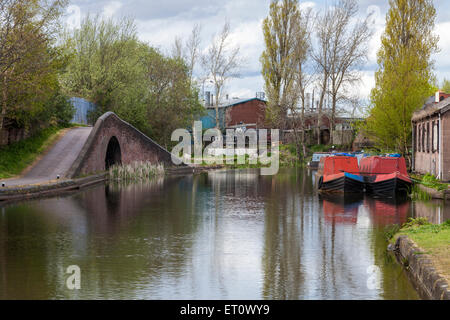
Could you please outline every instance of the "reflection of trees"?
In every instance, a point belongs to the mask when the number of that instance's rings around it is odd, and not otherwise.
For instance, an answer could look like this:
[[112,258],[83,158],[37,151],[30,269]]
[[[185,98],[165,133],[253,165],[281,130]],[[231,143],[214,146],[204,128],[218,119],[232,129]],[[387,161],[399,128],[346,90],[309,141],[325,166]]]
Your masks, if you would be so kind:
[[[297,171],[296,174],[275,176],[268,183],[270,188],[267,192],[267,197],[265,211],[264,250],[262,259],[264,279],[263,288],[263,297],[267,299],[297,299],[302,293],[302,284],[304,281],[304,275],[301,266],[301,258],[303,250],[303,231],[305,226],[304,221],[304,195],[311,192],[311,185],[307,183],[308,180],[304,174],[299,174]],[[280,179],[282,181],[289,180],[288,183],[279,183]]]
[[[6,214],[0,217],[0,253],[2,260],[0,264],[0,279],[7,279],[0,284],[0,298],[71,298],[75,297],[132,298],[136,296],[152,299],[152,280],[168,277],[174,280],[180,276],[189,257],[192,235],[196,232],[198,221],[195,212],[191,176],[175,179],[165,178],[164,182],[142,183],[120,186],[114,184],[98,186],[69,197],[29,202],[6,209]],[[64,268],[72,264],[80,265],[82,272],[82,289],[77,293],[64,289],[65,279]]]

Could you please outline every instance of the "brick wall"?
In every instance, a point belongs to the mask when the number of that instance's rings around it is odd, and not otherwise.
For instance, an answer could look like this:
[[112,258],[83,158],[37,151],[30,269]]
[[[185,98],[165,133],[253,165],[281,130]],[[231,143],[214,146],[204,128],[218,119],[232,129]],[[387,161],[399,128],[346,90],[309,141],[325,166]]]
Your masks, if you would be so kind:
[[249,101],[226,108],[226,127],[237,125],[241,122],[245,124],[257,124],[258,128],[264,128],[265,114],[266,103],[256,99]]
[[[450,129],[449,114],[445,114],[441,116],[441,120],[439,124],[439,136],[442,131],[442,138],[440,135],[438,142],[433,127],[433,121],[435,124],[439,122],[439,116],[437,115],[425,118],[413,124],[414,136],[414,171],[421,174],[429,173],[438,177],[440,164],[439,159],[442,153],[443,160],[442,169],[442,180],[450,180],[450,150],[446,150],[445,143],[450,137]],[[439,144],[437,147],[435,143]]]
[[68,175],[70,177],[75,177],[86,174],[101,172],[105,170],[105,162],[108,144],[113,136],[117,139],[120,147],[121,159],[122,164],[129,164],[136,161],[149,161],[153,163],[163,163],[167,166],[173,166],[170,153],[138,130],[126,122],[122,120],[112,112],[108,112],[98,119],[79,156],[70,169]]

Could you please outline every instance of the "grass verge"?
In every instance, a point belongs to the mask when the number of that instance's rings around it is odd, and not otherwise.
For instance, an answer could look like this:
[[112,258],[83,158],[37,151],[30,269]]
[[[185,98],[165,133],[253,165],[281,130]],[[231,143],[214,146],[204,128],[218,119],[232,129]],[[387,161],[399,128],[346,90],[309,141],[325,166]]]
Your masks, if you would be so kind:
[[51,127],[42,130],[33,136],[18,142],[6,146],[0,147],[0,179],[10,178],[19,175],[30,165],[35,161],[37,157],[56,141],[59,136],[59,133],[66,128],[60,127]]
[[444,183],[440,181],[434,176],[430,174],[427,174],[423,176],[417,175],[412,175],[412,178],[416,179],[421,184],[427,187],[432,188],[439,191],[443,191],[448,189],[449,185],[450,184]]
[[442,224],[438,225],[431,224],[424,218],[420,218],[414,219],[410,218],[409,222],[403,225],[401,229],[395,235],[393,239],[394,243],[399,235],[405,235],[416,243],[423,251],[431,256],[434,264],[438,272],[450,283],[450,220],[448,220]]

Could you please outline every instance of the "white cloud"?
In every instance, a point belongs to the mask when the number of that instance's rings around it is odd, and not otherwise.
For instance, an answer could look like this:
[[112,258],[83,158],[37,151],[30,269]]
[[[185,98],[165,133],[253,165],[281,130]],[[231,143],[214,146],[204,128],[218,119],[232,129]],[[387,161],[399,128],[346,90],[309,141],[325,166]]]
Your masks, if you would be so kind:
[[117,1],[113,1],[104,6],[102,14],[105,18],[110,18],[114,16],[122,7],[123,5],[121,2]]
[[67,15],[66,22],[67,26],[71,29],[75,29],[80,27],[81,19],[81,10],[79,6],[75,5],[70,5],[67,7],[66,14]]
[[311,9],[315,7],[316,5],[316,3],[314,2],[308,1],[306,2],[301,2],[299,6],[300,10],[305,10],[311,8]]
[[[180,36],[187,39],[195,23],[199,23],[203,26],[202,33],[202,47],[206,47],[214,34],[218,33],[227,18],[232,28],[231,38],[232,42],[240,45],[242,54],[248,62],[241,79],[231,80],[227,87],[227,93],[241,97],[253,97],[256,91],[261,91],[263,87],[263,81],[260,71],[261,67],[259,59],[264,47],[264,42],[261,27],[262,20],[268,15],[270,0],[230,0],[226,1],[210,0],[166,0],[164,2],[143,0],[112,1],[100,0],[96,1],[72,0],[68,10],[68,21],[73,25],[79,25],[79,20],[88,12],[101,14],[107,17],[126,15],[131,15],[136,17],[139,38],[153,46],[159,47],[164,52],[169,52],[175,37]],[[364,17],[369,13],[373,12],[373,21],[374,35],[369,44],[368,60],[368,70],[364,71],[361,87],[355,90],[359,90],[362,98],[367,98],[374,83],[374,74],[376,67],[377,53],[381,44],[380,39],[385,27],[385,15],[389,7],[386,0],[360,0],[360,17]],[[449,0],[435,0],[435,6],[437,10],[437,19],[436,32],[440,37],[439,45],[442,51],[433,57],[436,61],[436,75],[440,82],[445,77],[450,78],[450,45],[450,23],[447,13],[450,6]],[[317,10],[324,8],[325,0],[301,1],[300,8],[313,8]]]

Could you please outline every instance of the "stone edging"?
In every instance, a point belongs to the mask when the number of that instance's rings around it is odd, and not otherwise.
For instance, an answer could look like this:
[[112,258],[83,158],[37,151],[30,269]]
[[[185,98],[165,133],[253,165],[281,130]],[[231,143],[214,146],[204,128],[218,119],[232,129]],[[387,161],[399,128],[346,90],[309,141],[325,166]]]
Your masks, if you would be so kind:
[[107,173],[101,173],[103,174],[94,175],[82,178],[57,181],[39,185],[17,186],[0,190],[0,203],[10,201],[28,199],[49,196],[53,196],[65,192],[79,189],[102,182],[106,180]]
[[209,171],[211,170],[222,169],[225,167],[222,165],[217,165],[213,166],[191,166],[166,168],[164,172],[168,175],[178,175],[193,174],[197,174],[203,172]]
[[[4,189],[0,189],[0,203],[4,203],[8,201],[13,201],[36,198],[43,197],[54,196],[64,192],[76,190],[105,181],[108,175],[108,171],[100,174],[92,175],[82,178],[70,179],[66,179],[38,185],[33,185],[9,187]],[[166,168],[166,175],[181,175],[196,174],[211,170],[224,168],[219,165],[218,166],[200,167],[190,167],[186,166],[182,167]]]
[[421,297],[432,300],[450,300],[450,293],[448,284],[445,278],[438,274],[432,263],[432,258],[421,249],[410,239],[407,236],[403,235],[398,237],[396,242],[394,251],[397,259],[405,268],[408,275],[414,286],[418,291]]
[[416,184],[418,185],[420,190],[428,194],[431,198],[436,199],[444,199],[442,200],[450,199],[450,194],[448,190],[440,191],[433,188],[427,187],[421,184]]

